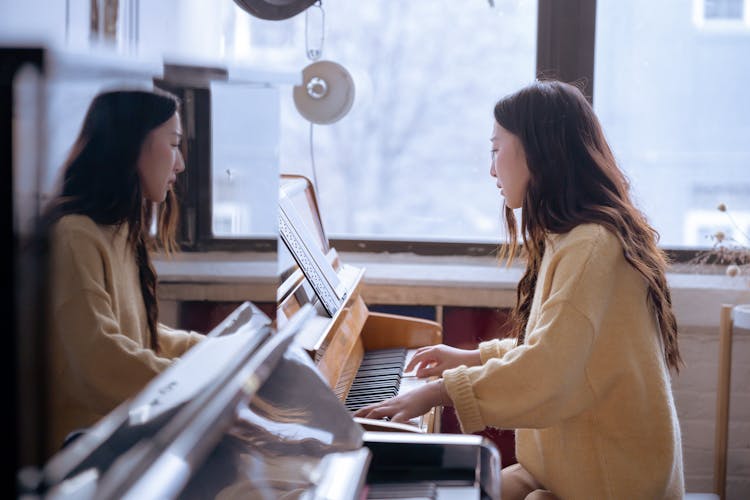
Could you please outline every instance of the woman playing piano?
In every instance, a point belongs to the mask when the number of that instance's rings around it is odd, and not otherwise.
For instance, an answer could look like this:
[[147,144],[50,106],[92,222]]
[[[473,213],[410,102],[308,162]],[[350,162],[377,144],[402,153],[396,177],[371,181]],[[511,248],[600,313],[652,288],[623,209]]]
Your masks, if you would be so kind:
[[442,375],[441,379],[390,400],[361,409],[355,416],[392,419],[401,423],[439,404],[454,406],[464,432],[480,431],[486,426],[516,429],[516,454],[519,463],[505,468],[502,475],[502,498],[682,498],[684,491],[680,431],[670,385],[670,369],[678,370],[681,363],[675,318],[666,279],[666,259],[657,245],[657,234],[630,200],[628,181],[617,165],[590,104],[576,87],[558,81],[538,81],[500,100],[495,106],[491,172],[505,200],[505,213],[510,242],[504,253],[510,263],[515,251],[518,231],[513,209],[521,209],[520,231],[526,256],[526,270],[518,285],[512,338],[481,343],[477,350],[461,350],[442,345],[419,349],[407,370],[417,367],[418,377]]
[[[98,95],[91,104],[64,168],[58,192],[46,208],[42,221],[49,237],[49,347],[48,390],[49,452],[54,452],[71,431],[92,425],[122,402],[135,394],[153,377],[203,337],[198,333],[173,330],[159,323],[155,273],[148,250],[157,241],[167,253],[175,249],[176,202],[172,189],[177,175],[185,169],[180,150],[181,129],[177,99],[169,94],[150,91],[113,91]],[[155,215],[158,238],[152,238],[150,231]]]

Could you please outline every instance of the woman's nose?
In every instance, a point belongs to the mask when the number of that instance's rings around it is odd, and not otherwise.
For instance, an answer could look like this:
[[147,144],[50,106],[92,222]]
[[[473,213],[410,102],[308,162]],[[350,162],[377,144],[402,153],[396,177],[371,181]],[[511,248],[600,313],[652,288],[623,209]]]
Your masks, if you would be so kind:
[[175,160],[175,171],[176,173],[180,173],[184,171],[185,169],[185,165],[183,157],[181,152],[178,152],[177,156]]
[[490,168],[490,175],[493,177],[497,177],[494,168],[494,162],[492,162]]

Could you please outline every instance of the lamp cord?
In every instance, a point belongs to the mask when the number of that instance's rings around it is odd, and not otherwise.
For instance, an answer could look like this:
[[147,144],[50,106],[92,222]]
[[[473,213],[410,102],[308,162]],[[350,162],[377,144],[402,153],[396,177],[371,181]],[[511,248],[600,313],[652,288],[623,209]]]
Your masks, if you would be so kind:
[[[322,0],[317,0],[311,7],[306,10],[305,15],[305,50],[307,58],[313,61],[319,60],[322,55],[325,37],[325,12],[322,6]],[[310,121],[309,136],[309,150],[312,173],[313,186],[317,197],[319,194],[314,155],[314,151],[313,130],[314,124]],[[312,48],[310,46],[311,15],[312,7],[317,7],[317,11],[319,24],[319,38],[317,46]]]
[[319,194],[315,163],[314,154],[313,129],[314,125],[313,122],[310,122],[309,135],[309,149],[313,181],[313,185],[316,196],[319,200]]

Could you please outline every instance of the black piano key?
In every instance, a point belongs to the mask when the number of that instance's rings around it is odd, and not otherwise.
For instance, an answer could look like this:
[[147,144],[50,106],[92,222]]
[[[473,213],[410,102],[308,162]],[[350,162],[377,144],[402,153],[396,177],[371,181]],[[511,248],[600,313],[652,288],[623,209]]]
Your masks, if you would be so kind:
[[360,365],[359,370],[358,368],[358,373],[375,369],[384,369],[382,368],[396,369],[400,371],[403,369],[403,362],[390,362],[386,363],[372,363],[365,365]]
[[400,383],[401,377],[396,374],[390,374],[382,375],[372,376],[363,375],[355,378],[352,382],[351,387],[365,387],[373,385],[384,384],[393,384]]
[[391,349],[381,349],[366,351],[365,355],[370,357],[374,357],[386,355],[402,354],[406,354],[406,348],[393,348]]
[[373,363],[401,362],[403,362],[407,357],[403,355],[395,355],[381,356],[369,357],[365,355],[360,364],[364,364],[365,365]]
[[363,370],[358,370],[357,375],[370,375],[374,372],[387,370],[392,373],[399,375],[402,373],[402,365],[375,365],[370,367],[367,367]]
[[370,404],[371,403],[383,401],[386,399],[392,398],[398,394],[398,391],[394,389],[387,389],[385,390],[380,390],[369,393],[362,394],[356,395],[346,399],[345,403],[352,403],[366,401]]
[[377,362],[382,361],[384,362],[389,360],[396,361],[407,358],[404,354],[395,354],[374,356],[370,356],[366,353],[363,358],[362,362]]
[[367,390],[377,390],[383,388],[393,388],[398,389],[400,386],[400,379],[396,379],[391,377],[384,377],[379,379],[369,379],[359,380],[357,384],[353,384],[350,389],[350,392],[361,392]]
[[395,362],[405,358],[406,360],[406,356],[399,355],[385,356],[369,356],[365,355],[362,359],[362,363],[375,363],[391,361]]
[[398,387],[391,385],[381,385],[379,386],[375,386],[364,388],[358,388],[349,392],[347,398],[356,397],[371,394],[375,392],[389,392],[398,393]]
[[350,402],[346,402],[345,405],[346,409],[352,412],[357,411],[362,408],[373,404],[377,404],[382,401],[374,400],[376,401],[370,401]]
[[380,373],[373,376],[367,376],[365,375],[356,377],[352,382],[351,388],[360,387],[367,387],[375,385],[389,384],[396,385],[400,385],[401,378],[398,374],[390,373]]
[[350,388],[350,390],[359,391],[365,389],[372,389],[380,387],[393,387],[397,388],[400,387],[400,378],[393,376],[382,376],[378,377],[357,379]]
[[365,394],[357,395],[346,399],[347,403],[351,402],[368,401],[376,402],[381,401],[393,397],[397,394],[397,390],[384,390]]
[[372,350],[364,352],[364,357],[368,358],[389,357],[404,356],[406,355],[406,349],[393,349],[395,350],[387,349],[384,350]]
[[351,394],[377,390],[387,388],[391,388],[398,389],[400,386],[400,380],[390,379],[374,379],[370,380],[361,380],[351,386],[349,392]]
[[381,380],[374,380],[359,383],[350,387],[350,392],[360,393],[368,391],[374,391],[388,389],[393,389],[398,390],[400,387],[400,380],[391,379]]
[[380,402],[393,397],[397,394],[394,392],[389,393],[383,393],[373,394],[365,396],[361,396],[353,398],[347,398],[346,403],[349,404],[362,404],[366,405]]
[[400,378],[400,372],[394,372],[394,370],[384,369],[379,370],[370,370],[366,372],[362,372],[360,375],[359,371],[355,376],[354,380],[360,379],[377,377],[382,376],[395,376]]

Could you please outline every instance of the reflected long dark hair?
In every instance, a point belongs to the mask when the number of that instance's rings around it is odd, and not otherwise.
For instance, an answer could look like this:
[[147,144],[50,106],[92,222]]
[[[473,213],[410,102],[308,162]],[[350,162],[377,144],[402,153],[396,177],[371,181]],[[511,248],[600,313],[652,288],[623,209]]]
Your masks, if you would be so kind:
[[[144,199],[137,170],[139,156],[149,133],[169,120],[179,109],[178,97],[163,91],[119,90],[98,94],[89,106],[80,132],[65,163],[58,191],[47,206],[42,217],[42,229],[48,231],[59,218],[71,214],[85,215],[98,224],[116,226],[127,225],[129,243],[136,257],[150,336],[149,343],[152,349],[159,351],[157,328],[159,311],[156,290],[156,274],[150,258],[150,250],[160,247],[168,253],[178,250],[175,239],[178,212],[176,198],[170,189],[165,200],[159,205],[154,215],[154,204]],[[153,238],[148,230],[155,214],[157,218],[157,237]]]
[[[522,208],[520,230],[527,261],[525,272],[517,287],[517,303],[511,314],[511,335],[523,342],[544,249],[546,233],[565,233],[584,223],[600,224],[617,236],[623,246],[625,259],[643,276],[647,285],[647,300],[658,321],[667,365],[677,371],[682,363],[677,340],[677,327],[666,278],[667,258],[657,244],[659,236],[631,201],[629,182],[618,166],[591,105],[577,87],[558,81],[537,81],[502,99],[494,107],[494,117],[498,124],[519,138],[525,152],[530,178]],[[502,248],[500,257],[510,264],[518,248],[518,229],[513,210],[505,207],[505,217],[510,243]]]

